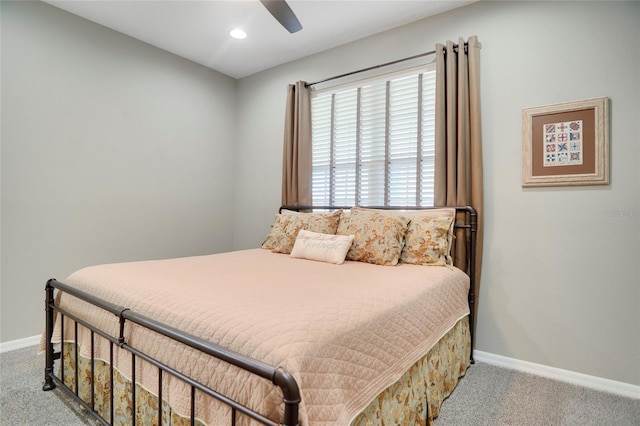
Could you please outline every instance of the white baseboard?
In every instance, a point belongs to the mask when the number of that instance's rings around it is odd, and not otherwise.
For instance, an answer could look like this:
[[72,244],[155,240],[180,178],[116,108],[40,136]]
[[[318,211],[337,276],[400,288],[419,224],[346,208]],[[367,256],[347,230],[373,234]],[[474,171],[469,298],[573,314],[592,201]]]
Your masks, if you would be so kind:
[[640,386],[584,374],[571,371],[520,360],[502,356],[485,352],[474,350],[474,359],[481,362],[552,379],[605,392],[611,393],[635,399],[640,399]]
[[0,353],[11,351],[39,344],[41,339],[41,335],[33,336],[21,339],[0,343]]

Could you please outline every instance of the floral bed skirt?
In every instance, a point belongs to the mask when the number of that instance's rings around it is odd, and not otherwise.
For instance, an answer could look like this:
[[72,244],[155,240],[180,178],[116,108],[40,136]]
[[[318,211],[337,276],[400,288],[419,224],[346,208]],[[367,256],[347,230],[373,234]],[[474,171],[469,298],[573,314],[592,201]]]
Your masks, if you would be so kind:
[[[421,359],[410,368],[396,383],[385,390],[351,422],[351,426],[396,425],[428,425],[438,414],[443,400],[449,396],[469,366],[470,352],[469,321],[466,317],[461,320]],[[108,422],[111,418],[111,397],[110,368],[107,362],[96,359],[94,365],[95,384],[93,388],[93,408]],[[114,369],[113,379],[114,401],[112,425],[130,425],[134,405],[131,398],[131,382]],[[136,384],[136,424],[151,425],[159,425],[159,400],[157,396]],[[91,406],[92,384],[91,360],[78,355],[78,396]],[[75,344],[66,342],[63,347],[64,371],[64,382],[70,389],[75,390],[76,375],[75,366]],[[185,418],[172,411],[164,401],[162,407],[162,425],[178,426],[191,424],[189,418]],[[61,367],[56,374],[61,375]],[[196,424],[203,425],[197,419]]]

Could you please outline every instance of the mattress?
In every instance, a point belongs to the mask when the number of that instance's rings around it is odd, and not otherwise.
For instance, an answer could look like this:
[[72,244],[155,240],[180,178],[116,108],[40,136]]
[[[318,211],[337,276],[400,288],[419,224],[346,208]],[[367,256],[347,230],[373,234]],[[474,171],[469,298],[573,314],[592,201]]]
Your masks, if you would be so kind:
[[[254,249],[206,256],[94,266],[77,271],[65,280],[67,284],[201,338],[271,365],[284,367],[292,373],[301,388],[300,422],[311,425],[348,425],[386,389],[395,383],[468,313],[467,297],[469,281],[463,272],[453,267],[437,267],[402,264],[391,267],[348,261],[341,265],[298,259],[260,249]],[[132,324],[128,324],[124,332],[129,344],[199,381],[274,419],[281,411],[281,394],[264,380]],[[108,332],[118,334],[118,318],[63,293],[57,302],[61,307]],[[167,376],[163,381],[163,396],[179,416],[188,415],[190,409],[189,390],[182,382]],[[198,398],[195,416],[204,424],[214,425],[226,423],[231,413],[214,402]],[[150,391],[157,388],[157,373],[152,366],[139,363],[136,376],[142,387]],[[131,378],[131,356],[117,351],[114,360],[117,371],[125,378]],[[90,357],[90,333],[81,327],[78,340],[80,356]],[[65,327],[64,339],[58,321],[52,340],[56,342],[72,340],[72,327]],[[107,360],[109,347],[97,340],[94,350],[98,359]]]

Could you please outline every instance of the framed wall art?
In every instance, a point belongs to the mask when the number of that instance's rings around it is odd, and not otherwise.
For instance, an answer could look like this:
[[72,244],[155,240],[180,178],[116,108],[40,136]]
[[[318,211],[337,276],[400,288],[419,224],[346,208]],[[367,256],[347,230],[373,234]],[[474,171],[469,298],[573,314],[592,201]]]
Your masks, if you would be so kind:
[[609,183],[609,98],[604,97],[523,109],[522,115],[523,127],[523,148],[522,187],[584,185],[600,185]]

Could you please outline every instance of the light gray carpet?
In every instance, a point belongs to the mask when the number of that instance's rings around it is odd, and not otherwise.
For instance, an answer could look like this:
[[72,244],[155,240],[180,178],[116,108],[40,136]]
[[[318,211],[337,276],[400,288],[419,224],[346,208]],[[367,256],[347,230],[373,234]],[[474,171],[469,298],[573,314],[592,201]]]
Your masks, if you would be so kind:
[[517,426],[640,426],[640,399],[633,399],[594,390],[482,363],[476,361],[469,369],[452,394],[444,403],[440,414],[433,425],[478,426],[510,425]]
[[72,402],[58,389],[47,392],[42,391],[44,371],[44,354],[37,355],[37,345],[0,354],[0,426],[58,425],[71,426],[91,424],[80,410],[80,406]]
[[[478,362],[471,367],[454,392],[444,403],[439,418],[434,422],[434,426],[492,426],[496,425],[525,426],[640,426],[640,399],[632,399],[595,391]],[[71,402],[60,390],[46,392],[42,391],[44,356],[36,354],[36,346],[0,354],[0,426],[45,425],[81,425],[92,424],[76,403]]]

